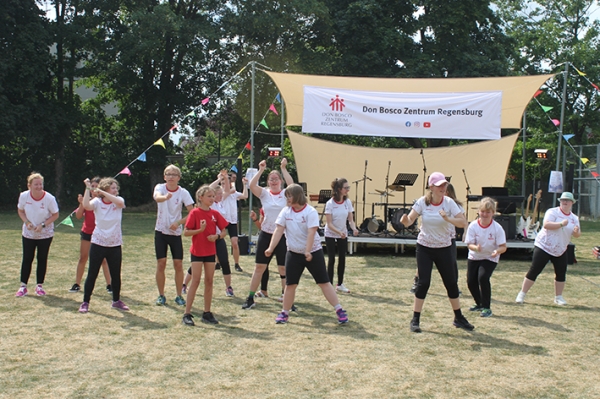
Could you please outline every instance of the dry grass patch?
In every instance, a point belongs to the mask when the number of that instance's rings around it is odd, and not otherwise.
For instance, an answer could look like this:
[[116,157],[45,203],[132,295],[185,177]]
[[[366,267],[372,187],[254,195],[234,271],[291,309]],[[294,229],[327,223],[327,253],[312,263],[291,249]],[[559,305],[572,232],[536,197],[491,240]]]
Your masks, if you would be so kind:
[[[595,224],[584,225],[584,236],[577,241],[579,262],[569,268],[565,297],[570,304],[564,308],[553,305],[553,275],[550,268],[545,270],[521,307],[513,302],[529,264],[528,260],[503,258],[493,277],[493,317],[484,320],[467,311],[472,302],[464,281],[466,267],[465,252],[460,261],[463,310],[476,329],[471,333],[452,327],[453,314],[436,272],[422,317],[423,334],[411,334],[407,328],[412,312],[412,297],[409,291],[415,266],[414,255],[360,254],[348,257],[346,284],[353,292],[339,297],[349,313],[350,324],[339,327],[335,314],[307,273],[301,281],[297,298],[298,313],[292,314],[288,325],[275,325],[274,319],[281,305],[273,299],[259,299],[256,309],[245,311],[241,307],[253,268],[253,257],[242,257],[243,273],[233,273],[234,298],[226,298],[222,276],[217,272],[213,310],[220,324],[212,327],[199,322],[202,298],[195,299],[196,328],[181,325],[182,308],[174,304],[173,269],[167,269],[167,307],[155,306],[156,292],[154,277],[153,214],[124,214],[123,300],[132,310],[125,314],[111,309],[101,275],[87,315],[76,312],[83,295],[70,293],[78,254],[79,230],[59,226],[51,250],[45,297],[15,298],[21,261],[20,223],[15,213],[0,214],[0,244],[3,249],[0,268],[0,287],[4,299],[0,305],[0,354],[0,397],[14,397],[21,394],[55,397],[107,397],[302,398],[341,397],[448,398],[452,397],[523,398],[597,398],[600,387],[595,371],[598,355],[599,321],[600,261],[592,260],[589,248],[595,244]],[[272,266],[270,295],[278,294],[279,279]]]

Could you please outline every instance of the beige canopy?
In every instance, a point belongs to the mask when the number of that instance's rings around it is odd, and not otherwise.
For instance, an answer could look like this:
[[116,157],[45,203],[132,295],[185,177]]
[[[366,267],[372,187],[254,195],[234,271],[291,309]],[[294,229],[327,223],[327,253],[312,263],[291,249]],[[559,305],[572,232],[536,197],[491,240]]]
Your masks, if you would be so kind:
[[[465,202],[467,193],[466,188],[465,173],[473,195],[481,195],[481,187],[503,187],[513,148],[519,134],[507,136],[501,139],[448,147],[424,148],[422,157],[419,149],[391,149],[355,146],[326,141],[287,130],[293,148],[299,181],[307,183],[308,194],[317,195],[321,189],[331,189],[331,182],[336,178],[345,177],[351,184],[350,198],[354,204],[359,222],[374,214],[383,219],[383,206],[372,204],[383,203],[387,200],[375,190],[385,191],[389,162],[389,184],[392,184],[398,173],[418,174],[414,185],[406,187],[406,202],[402,191],[389,191],[394,196],[388,198],[392,208],[404,207],[405,202],[409,208],[413,201],[423,195],[424,170],[423,159],[424,157],[428,175],[435,171],[441,172],[446,176],[450,176],[459,200]],[[367,180],[366,187],[365,216],[362,212],[362,203],[363,183],[353,184],[365,175],[365,160],[367,164],[366,176],[373,180]],[[469,210],[469,221],[475,217],[475,211]]]
[[414,78],[410,79],[398,78],[339,77],[335,76],[292,74],[265,71],[276,84],[285,102],[286,108],[286,126],[302,126],[303,108],[303,89],[304,85],[367,91],[428,93],[443,92],[469,92],[502,91],[502,111],[501,128],[520,128],[522,115],[525,108],[535,93],[543,83],[554,75],[549,74],[545,75],[505,77],[469,78],[442,78],[436,79]]

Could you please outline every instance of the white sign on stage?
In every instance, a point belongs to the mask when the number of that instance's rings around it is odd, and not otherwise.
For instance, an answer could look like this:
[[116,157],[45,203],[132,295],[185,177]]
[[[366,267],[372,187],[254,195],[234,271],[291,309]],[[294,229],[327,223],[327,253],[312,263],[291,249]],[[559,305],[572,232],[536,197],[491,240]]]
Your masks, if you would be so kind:
[[474,139],[500,139],[502,96],[502,91],[484,92],[437,93],[401,93],[357,91],[311,86],[304,86],[304,102],[302,131],[306,133],[318,133],[399,137]]

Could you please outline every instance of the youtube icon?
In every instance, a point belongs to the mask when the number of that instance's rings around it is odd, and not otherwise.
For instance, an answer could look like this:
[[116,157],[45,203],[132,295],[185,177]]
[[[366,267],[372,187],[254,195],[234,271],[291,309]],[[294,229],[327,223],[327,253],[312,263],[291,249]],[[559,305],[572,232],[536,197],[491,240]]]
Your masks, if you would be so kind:
[[429,128],[431,127],[431,123],[429,122],[423,122],[423,127],[425,128]]

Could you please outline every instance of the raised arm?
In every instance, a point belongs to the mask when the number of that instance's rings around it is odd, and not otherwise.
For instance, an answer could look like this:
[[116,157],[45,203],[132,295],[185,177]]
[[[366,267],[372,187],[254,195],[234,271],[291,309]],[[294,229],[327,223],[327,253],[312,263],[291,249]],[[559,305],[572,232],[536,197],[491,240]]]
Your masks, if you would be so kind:
[[250,182],[249,187],[251,191],[255,196],[259,197],[262,193],[262,189],[258,184],[260,177],[264,171],[266,167],[266,160],[261,160],[258,166],[259,166],[258,172],[254,175]]
[[287,159],[283,158],[280,165],[281,167],[281,172],[287,186],[288,186],[294,183],[293,179],[287,170]]

